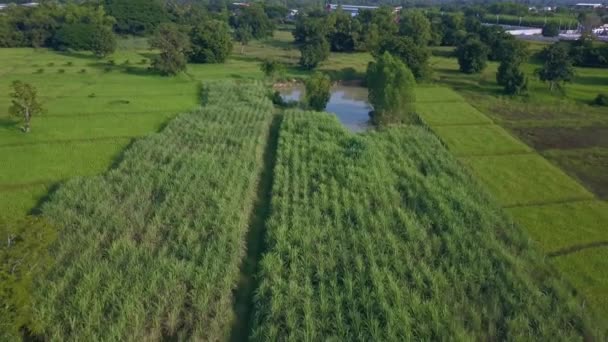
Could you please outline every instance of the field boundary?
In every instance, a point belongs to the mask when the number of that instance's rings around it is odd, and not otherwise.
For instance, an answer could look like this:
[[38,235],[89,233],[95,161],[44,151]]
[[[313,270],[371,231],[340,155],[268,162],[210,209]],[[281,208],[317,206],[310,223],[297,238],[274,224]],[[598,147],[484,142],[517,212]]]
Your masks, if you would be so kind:
[[563,256],[589,249],[596,248],[608,247],[608,241],[595,241],[597,242],[592,242],[584,244],[580,244],[567,247],[551,252],[547,253],[547,256],[551,258]]
[[265,248],[266,223],[271,211],[270,205],[278,145],[279,131],[282,120],[282,114],[274,114],[269,130],[263,154],[263,165],[256,186],[256,197],[250,212],[246,244],[246,253],[242,261],[237,288],[233,290],[234,296],[234,302],[233,309],[236,315],[230,334],[230,341],[247,341],[251,330],[254,307],[254,294],[259,282],[257,276],[260,260]]
[[147,136],[145,135],[117,136],[100,137],[88,138],[64,139],[52,140],[47,140],[30,142],[24,143],[15,143],[0,145],[0,148],[10,148],[32,146],[38,145],[57,144],[65,144],[82,143],[103,141],[120,140],[127,140],[135,138]]

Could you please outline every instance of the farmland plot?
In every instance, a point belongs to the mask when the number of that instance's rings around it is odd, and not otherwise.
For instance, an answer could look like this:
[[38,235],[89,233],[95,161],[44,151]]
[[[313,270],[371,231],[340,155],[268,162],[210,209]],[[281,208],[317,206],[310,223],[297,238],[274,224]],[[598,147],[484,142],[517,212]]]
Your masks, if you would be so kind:
[[34,297],[35,319],[39,324],[33,331],[51,340],[159,340],[164,338],[206,340],[225,340],[233,320],[232,293],[238,279],[249,215],[261,166],[261,158],[272,117],[272,104],[265,96],[265,89],[259,85],[239,86],[231,82],[210,86],[205,96],[207,105],[201,110],[178,116],[161,132],[136,142],[126,151],[117,167],[102,176],[75,179],[62,186],[42,209],[43,214],[58,230],[58,239],[51,252],[56,262],[49,275],[39,281]]
[[324,113],[286,113],[280,132],[267,240],[268,250],[261,262],[259,277],[261,281],[256,298],[257,314],[252,335],[255,340],[344,340],[349,341],[442,340],[580,340],[593,329],[579,299],[558,278],[516,226],[484,194],[433,136],[421,128],[403,127],[362,135],[349,134],[332,118]]

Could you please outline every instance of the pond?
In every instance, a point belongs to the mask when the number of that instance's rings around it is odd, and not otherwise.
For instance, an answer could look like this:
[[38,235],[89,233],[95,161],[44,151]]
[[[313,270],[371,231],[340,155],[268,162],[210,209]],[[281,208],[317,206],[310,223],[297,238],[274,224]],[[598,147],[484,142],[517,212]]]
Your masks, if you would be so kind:
[[[368,97],[368,92],[366,88],[354,86],[337,85],[332,87],[331,92],[331,96],[325,110],[336,115],[340,122],[346,127],[352,131],[357,132],[365,131],[371,127],[369,112],[373,109],[367,101]],[[304,94],[304,89],[302,85],[299,85],[278,90],[285,101],[299,101]]]

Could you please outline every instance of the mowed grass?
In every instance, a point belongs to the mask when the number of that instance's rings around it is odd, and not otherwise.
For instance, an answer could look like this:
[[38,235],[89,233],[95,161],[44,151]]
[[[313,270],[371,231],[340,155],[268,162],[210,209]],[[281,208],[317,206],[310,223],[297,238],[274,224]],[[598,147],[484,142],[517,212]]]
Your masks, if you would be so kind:
[[559,202],[588,199],[592,199],[595,197],[583,187],[556,167],[540,156],[535,154],[523,155],[487,156],[462,158],[463,163],[469,167],[475,176],[479,178],[495,196],[502,205],[507,207],[514,206],[541,204],[549,202]]
[[471,125],[469,126],[435,126],[434,130],[447,145],[450,150],[457,156],[492,155],[508,154],[527,153],[532,150],[526,145],[509,134],[499,126],[493,125],[487,125],[475,126]]
[[125,153],[117,167],[100,176],[73,179],[61,186],[42,207],[43,217],[57,229],[58,237],[51,250],[54,263],[49,273],[37,279],[33,297],[34,323],[30,330],[47,340],[127,340],[132,341],[169,339],[182,340],[228,340],[233,317],[233,292],[239,277],[239,267],[245,252],[245,239],[271,120],[274,106],[266,96],[267,89],[259,84],[220,83],[207,86],[205,108],[176,117],[161,132],[136,141]]
[[579,290],[587,299],[590,308],[599,314],[595,315],[601,319],[597,323],[604,327],[608,327],[608,293],[608,271],[608,248],[605,247],[601,248],[592,248],[586,249],[573,253],[553,258],[552,261],[557,268],[565,278]]
[[608,203],[601,201],[589,201],[555,204],[551,204],[529,207],[511,208],[507,210],[515,219],[525,227],[532,238],[545,253],[557,252],[577,246],[582,247],[600,241],[608,242],[608,227],[606,223],[608,219]]
[[260,284],[256,298],[257,314],[253,340],[340,340],[353,341],[450,340],[580,340],[588,333],[584,310],[546,263],[528,244],[528,240],[477,186],[434,136],[422,128],[404,127],[360,135],[350,133],[333,118],[325,113],[291,112],[286,114],[281,126],[268,230],[268,251],[261,261]]
[[449,125],[489,124],[493,123],[489,118],[470,105],[459,95],[456,92],[444,87],[419,87],[416,92],[417,101],[416,110],[426,123],[432,126]]

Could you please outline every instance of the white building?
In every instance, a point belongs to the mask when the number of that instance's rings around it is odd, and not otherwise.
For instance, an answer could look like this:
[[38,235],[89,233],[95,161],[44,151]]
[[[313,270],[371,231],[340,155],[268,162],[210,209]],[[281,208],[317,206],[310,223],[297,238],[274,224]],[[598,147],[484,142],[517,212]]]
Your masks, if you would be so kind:
[[585,8],[589,9],[600,8],[603,6],[601,3],[577,3],[575,6],[575,7],[580,8]]

